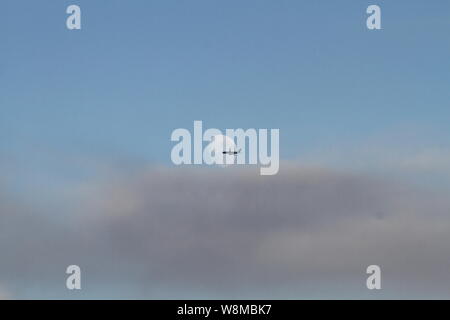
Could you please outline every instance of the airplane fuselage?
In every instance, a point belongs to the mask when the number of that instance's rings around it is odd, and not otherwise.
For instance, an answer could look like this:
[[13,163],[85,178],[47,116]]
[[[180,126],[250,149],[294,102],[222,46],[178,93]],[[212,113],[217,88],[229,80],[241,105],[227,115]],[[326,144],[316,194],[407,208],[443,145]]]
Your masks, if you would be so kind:
[[230,151],[226,152],[228,151],[223,151],[223,154],[232,155],[236,155],[239,153],[236,151]]

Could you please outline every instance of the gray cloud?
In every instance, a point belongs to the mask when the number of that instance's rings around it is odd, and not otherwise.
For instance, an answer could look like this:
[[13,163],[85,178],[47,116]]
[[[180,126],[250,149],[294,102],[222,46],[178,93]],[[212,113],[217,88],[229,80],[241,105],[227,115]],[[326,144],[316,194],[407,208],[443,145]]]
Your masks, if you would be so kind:
[[[69,195],[62,209],[45,206],[24,205],[23,201],[12,201],[6,196],[1,198],[0,231],[2,260],[0,264],[0,282],[13,288],[18,297],[97,298],[342,298],[449,298],[450,272],[450,221],[449,216],[450,200],[434,192],[367,176],[335,171],[289,166],[275,176],[260,176],[254,170],[148,169],[110,174],[108,178],[92,180],[66,191]],[[79,294],[65,291],[65,266],[78,263],[83,271],[83,288]],[[365,267],[376,263],[382,267],[382,290],[376,293],[365,288]]]
[[5,289],[1,287],[0,288],[0,300],[7,300],[12,298],[9,292]]

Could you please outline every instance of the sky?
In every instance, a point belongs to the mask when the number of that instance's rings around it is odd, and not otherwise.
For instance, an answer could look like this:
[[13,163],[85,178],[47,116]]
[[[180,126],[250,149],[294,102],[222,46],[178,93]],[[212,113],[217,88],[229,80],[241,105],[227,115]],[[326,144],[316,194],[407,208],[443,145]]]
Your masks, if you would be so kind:
[[[16,271],[37,238],[52,244],[68,234],[65,244],[94,274],[95,289],[82,291],[77,297],[173,298],[178,297],[273,297],[297,298],[382,297],[448,297],[448,292],[434,278],[427,282],[421,272],[428,268],[444,278],[443,266],[449,266],[445,233],[450,226],[447,213],[450,206],[445,196],[450,186],[450,60],[450,4],[447,0],[421,1],[265,1],[186,1],[102,0],[40,1],[4,0],[0,5],[0,208],[2,237],[0,249],[10,261],[0,261],[0,297],[25,298],[73,297],[57,284],[58,271],[70,258],[56,253],[46,253],[54,268],[36,260],[36,270]],[[173,167],[170,158],[172,130],[179,128],[192,130],[194,120],[202,120],[205,128],[280,128],[280,176],[263,179],[250,167],[230,174],[230,181],[221,186],[216,183],[229,171]],[[363,254],[375,245],[377,233],[387,237],[374,255],[394,272],[392,288],[375,297],[358,287],[358,271],[371,257]],[[347,256],[353,250],[362,254],[361,261],[341,267],[338,258],[320,260],[316,256],[329,254],[332,237]],[[261,207],[261,196],[274,204],[260,214],[272,226],[271,215],[281,216],[281,224],[272,228],[244,221]],[[390,247],[406,252],[404,259],[414,259],[418,245],[423,268],[413,268],[411,278],[399,276],[408,264],[397,260]],[[310,241],[299,250],[317,264],[303,266],[296,256],[272,257],[306,237]],[[66,8],[73,3],[82,7],[82,30],[66,29]],[[366,7],[378,3],[382,13],[382,29],[373,31],[366,29]],[[194,262],[212,256],[226,266],[208,274]],[[355,234],[359,246],[342,236],[357,227],[368,232],[368,239]],[[179,240],[150,232],[157,227],[167,231],[182,229]],[[310,280],[293,289],[279,273]],[[262,250],[263,243],[269,247],[268,258],[248,257],[246,251]],[[237,250],[247,243],[237,263],[230,252],[216,253],[225,246]],[[77,236],[80,229],[94,245],[88,251]],[[182,263],[176,259],[184,238],[188,255]],[[136,253],[130,258],[120,250],[108,252],[110,238],[116,247]],[[118,262],[116,269],[105,273],[118,282],[101,276],[101,270],[107,269],[112,261]],[[259,272],[243,272],[244,282],[233,277],[240,267]],[[224,225],[224,231],[215,236],[204,230]],[[153,267],[148,251],[155,255],[156,270],[148,275],[145,270]],[[189,282],[168,281],[178,275],[197,280]],[[236,287],[212,281],[221,275]],[[258,284],[264,275],[273,281],[258,289]],[[416,235],[407,232],[401,222],[409,221]],[[167,246],[153,247],[149,242],[167,240]],[[242,231],[230,222],[240,218],[242,213]],[[299,203],[303,190],[313,198]],[[175,263],[187,266],[181,270],[166,267]],[[142,236],[126,242],[129,232]],[[199,189],[199,194],[186,192],[192,185]],[[147,225],[140,229],[125,218]],[[407,282],[412,287],[410,296],[404,295]],[[196,228],[197,218],[204,223],[200,233]],[[208,196],[209,188],[218,188],[215,195]],[[201,243],[213,239],[200,253]],[[161,179],[161,185],[152,185],[152,179]],[[227,238],[238,232],[234,244]],[[45,273],[42,282],[31,280]],[[231,202],[230,209],[215,210]],[[335,279],[348,279],[348,287]],[[393,195],[382,191],[393,187]],[[137,278],[119,276],[125,272]],[[147,291],[153,283],[158,290]],[[37,221],[28,226],[24,221]]]

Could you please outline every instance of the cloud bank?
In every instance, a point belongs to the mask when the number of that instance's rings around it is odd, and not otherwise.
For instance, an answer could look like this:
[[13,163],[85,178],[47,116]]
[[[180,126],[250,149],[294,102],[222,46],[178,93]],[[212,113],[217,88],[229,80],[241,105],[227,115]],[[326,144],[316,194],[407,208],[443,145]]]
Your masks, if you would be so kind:
[[[68,188],[64,206],[36,205],[3,194],[0,198],[0,250],[2,257],[0,264],[0,282],[11,288],[18,298],[281,298],[449,298],[450,274],[450,200],[445,195],[379,178],[316,168],[305,168],[294,166],[284,167],[276,177],[259,176],[254,169],[227,169],[223,170],[143,168],[132,173],[118,170],[101,179],[92,179],[75,187]],[[77,293],[65,289],[65,267],[76,263],[82,270],[82,290]],[[382,268],[382,291],[370,291],[365,288],[366,266],[376,264]]]

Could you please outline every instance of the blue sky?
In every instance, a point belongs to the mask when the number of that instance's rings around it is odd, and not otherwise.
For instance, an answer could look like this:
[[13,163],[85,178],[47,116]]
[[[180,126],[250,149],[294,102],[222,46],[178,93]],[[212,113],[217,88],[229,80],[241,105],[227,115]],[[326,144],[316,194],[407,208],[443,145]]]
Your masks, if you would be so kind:
[[[426,142],[448,145],[450,63],[448,58],[450,50],[448,37],[450,4],[446,1],[378,1],[382,9],[382,31],[368,31],[365,26],[365,8],[374,1],[213,1],[51,1],[3,1],[0,16],[2,47],[0,54],[0,151],[23,158],[47,150],[57,153],[105,154],[111,157],[128,156],[158,163],[169,163],[170,133],[175,127],[191,128],[193,120],[203,120],[205,127],[230,128],[281,128],[281,157],[287,159],[298,157],[312,149],[343,144],[359,144],[376,135],[403,130],[415,131]],[[82,31],[68,31],[65,26],[65,7],[76,3],[82,8]]]
[[[82,293],[85,297],[194,297],[264,297],[312,297],[329,297],[448,297],[449,246],[450,124],[450,2],[446,0],[420,1],[336,1],[198,0],[192,1],[104,0],[40,1],[3,0],[0,5],[0,228],[1,241],[0,294],[15,297],[72,297],[61,283],[66,265],[79,261],[93,285]],[[177,128],[192,128],[194,120],[202,120],[205,128],[279,128],[281,161],[280,175],[268,180],[239,171],[178,171],[170,166],[171,132]],[[387,268],[391,287],[378,296],[366,291],[364,269],[375,260]],[[366,27],[366,8],[373,3],[382,6],[382,31],[369,31]],[[75,3],[82,9],[82,31],[69,31],[66,27],[66,8]],[[428,189],[378,179],[401,170]],[[357,169],[366,167],[370,174],[359,177]]]

